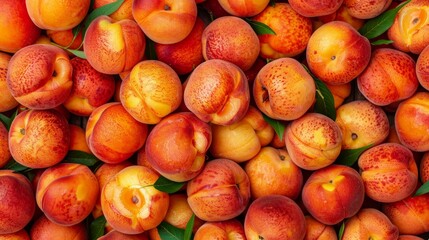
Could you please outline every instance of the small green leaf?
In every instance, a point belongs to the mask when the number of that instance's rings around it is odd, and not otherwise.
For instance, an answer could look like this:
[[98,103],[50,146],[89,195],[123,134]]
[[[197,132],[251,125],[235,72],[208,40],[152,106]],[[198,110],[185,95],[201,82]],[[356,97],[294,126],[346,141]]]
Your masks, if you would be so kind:
[[89,230],[90,234],[90,240],[95,240],[104,235],[106,223],[107,222],[105,217],[103,216],[105,215],[101,215],[101,216],[93,220],[90,224]]
[[98,158],[93,155],[82,151],[76,150],[70,150],[62,162],[69,163],[76,163],[88,166],[89,167],[94,166],[99,160]]
[[164,221],[157,226],[158,233],[161,239],[164,240],[183,240],[184,238],[184,232],[186,232],[182,229],[180,229]]
[[84,32],[85,34],[86,30],[92,21],[98,17],[104,15],[109,15],[113,13],[117,10],[119,9],[119,8],[125,0],[117,0],[117,1],[107,4],[95,9],[90,13],[88,15],[84,21]]
[[68,49],[64,49],[70,52],[76,56],[83,59],[86,59],[86,55],[85,55],[84,51],[78,50]]
[[261,22],[255,21],[248,18],[243,19],[249,24],[256,33],[258,35],[268,34],[272,34],[275,35],[276,33],[267,25]]
[[165,192],[170,194],[178,191],[184,186],[185,182],[175,182],[168,179],[162,176],[160,176],[154,184],[154,186],[157,190]]
[[195,214],[193,214],[189,220],[186,226],[186,228],[184,234],[184,240],[191,240],[192,236],[192,233],[194,225],[195,218]]
[[274,7],[276,3],[276,0],[270,0],[269,3],[270,6]]
[[0,121],[3,123],[7,130],[9,130],[12,122],[12,119],[2,114],[0,114]]
[[407,0],[407,1],[399,5],[395,8],[388,10],[376,17],[368,20],[359,30],[361,34],[369,39],[371,39],[375,38],[379,36],[388,30],[392,25],[396,16],[396,15],[400,9],[411,1],[412,0]]
[[395,41],[383,39],[378,40],[373,42],[371,42],[371,45],[375,46],[380,45],[390,44],[394,42]]
[[263,113],[263,117],[266,122],[272,127],[278,136],[281,141],[283,141],[284,133],[285,129],[285,125],[281,122],[277,120],[273,119],[269,117],[264,114]]
[[345,221],[343,221],[340,227],[338,234],[338,239],[342,239],[342,237],[344,232],[345,226]]
[[150,38],[146,37],[146,44],[145,55],[148,60],[158,60],[155,48],[155,44]]
[[359,148],[355,149],[343,149],[338,157],[337,156],[336,163],[339,164],[349,166],[351,166],[355,164],[359,157],[363,152],[373,146],[372,145],[372,144]]
[[2,168],[12,170],[15,172],[26,172],[31,170],[31,168],[26,167],[17,162],[13,159],[12,159]]
[[424,194],[429,193],[429,181],[427,181],[421,186],[420,186],[414,195],[415,196],[423,195]]

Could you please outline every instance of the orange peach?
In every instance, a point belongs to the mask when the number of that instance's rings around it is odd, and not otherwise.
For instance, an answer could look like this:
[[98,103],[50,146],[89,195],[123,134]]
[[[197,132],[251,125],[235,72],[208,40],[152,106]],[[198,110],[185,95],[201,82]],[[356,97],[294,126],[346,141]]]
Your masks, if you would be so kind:
[[306,223],[304,214],[298,205],[288,197],[280,195],[267,195],[254,200],[250,205],[246,213],[244,221],[244,228],[247,239],[251,240],[262,239],[297,240],[304,239],[306,232]]
[[[121,5],[116,11],[109,15],[109,17],[110,17],[117,21],[124,19],[128,19],[133,20],[132,9],[133,0],[124,0],[124,1]],[[93,6],[94,10],[105,5],[115,2],[115,0],[94,0]]]
[[156,189],[153,185],[159,177],[159,174],[147,167],[134,165],[125,168],[110,178],[104,186],[101,195],[101,204],[103,212],[108,224],[115,230],[127,234],[140,234],[159,225],[166,215],[169,204],[169,195]]
[[334,100],[334,106],[336,109],[344,103],[345,99],[349,97],[351,93],[352,87],[352,86],[351,82],[347,83],[338,85],[326,84],[326,86],[330,91],[333,96]]
[[89,116],[94,109],[110,101],[115,91],[115,79],[113,75],[104,74],[94,69],[86,59],[76,57],[70,60],[73,70],[72,78],[73,84],[70,95],[63,104],[68,111],[75,115],[82,116]]
[[306,17],[316,17],[331,14],[335,12],[339,9],[343,2],[343,0],[331,0],[327,1],[307,0],[289,0],[288,2],[295,11],[302,15]]
[[91,22],[86,32],[83,45],[85,56],[93,68],[102,73],[109,74],[118,74],[125,71],[131,70],[135,64],[142,60],[146,46],[146,42],[144,34],[135,21],[127,19],[116,21],[107,16],[103,15],[98,17]]
[[88,146],[93,154],[102,161],[108,163],[118,163],[124,161],[129,158],[143,146],[146,140],[148,133],[148,129],[147,125],[139,122],[132,117],[119,102],[109,102],[95,109],[89,117],[86,127],[85,135]]
[[428,181],[429,181],[429,152],[425,152],[422,157],[419,166],[419,174],[421,182],[424,183]]
[[251,17],[256,15],[263,11],[268,5],[269,4],[269,0],[246,0],[242,1],[226,0],[219,0],[219,3],[222,8],[227,12],[232,15],[239,17]]
[[260,45],[260,56],[269,59],[275,59],[285,57],[293,57],[302,53],[306,48],[313,31],[311,19],[298,14],[288,3],[277,2],[274,6],[269,5],[260,13],[252,18],[252,20],[263,23],[270,27],[276,34],[275,35],[267,34],[259,35]]
[[318,17],[313,23],[318,23],[318,21],[321,21],[320,25],[328,22],[337,20],[339,21],[343,21],[349,23],[354,29],[358,30],[364,25],[365,21],[366,20],[356,18],[350,15],[349,11],[348,10],[345,6],[343,3],[338,10],[335,13]]
[[140,234],[125,234],[115,230],[113,230],[96,239],[99,240],[149,240],[149,237],[147,232],[144,232]]
[[216,239],[221,240],[245,240],[246,238],[243,224],[239,220],[235,219],[225,220],[227,221],[213,222],[207,222],[202,225],[197,231],[194,236],[194,240]]
[[305,215],[306,225],[306,229],[307,229],[304,240],[336,240],[338,239],[337,234],[335,231],[334,227],[329,225],[324,224],[318,221],[309,215]]
[[305,69],[296,59],[290,58],[281,58],[272,61],[265,65],[258,73],[255,79],[253,87],[253,97],[258,108],[266,115],[271,118],[281,120],[292,120],[301,117],[304,113],[308,111],[315,101],[316,89],[314,81],[310,74]]
[[54,165],[63,160],[69,150],[70,142],[70,132],[69,125],[66,118],[59,112],[53,109],[47,110],[26,110],[18,114],[11,124],[9,135],[9,149],[13,158],[19,163],[30,168],[46,168]]
[[46,216],[42,215],[33,223],[30,229],[29,234],[31,239],[39,239],[62,240],[88,240],[88,232],[86,228],[85,223],[80,223],[70,226],[65,226],[57,224],[49,220]]
[[75,124],[69,124],[70,132],[70,145],[69,150],[73,150],[82,151],[87,153],[92,154],[86,142],[85,135],[85,130],[81,127]]
[[16,107],[17,107],[19,103],[16,100],[12,95],[10,91],[7,86],[7,77],[8,65],[10,61],[11,57],[11,55],[4,53],[0,52],[0,112],[5,112],[11,110]]
[[250,184],[248,176],[241,166],[237,163],[228,159],[214,159],[207,162],[201,173],[187,183],[187,193],[189,205],[197,217],[205,221],[222,221],[234,218],[244,212],[250,199]]
[[204,62],[197,66],[187,79],[183,95],[184,102],[187,108],[203,121],[221,125],[229,125],[239,121],[246,115],[250,102],[250,95],[248,81],[243,71],[234,64],[224,60],[218,59],[212,59]]
[[429,44],[427,48],[426,46],[419,55],[416,62],[416,72],[417,78],[421,86],[425,89],[429,91]]
[[195,0],[185,0],[181,1],[167,0],[157,0],[153,1],[137,0],[133,0],[132,13],[134,18],[145,34],[148,37],[155,42],[163,44],[172,44],[184,40],[190,33],[195,23],[197,15],[197,6]]
[[381,14],[388,9],[392,2],[392,0],[378,0],[374,1],[370,0],[344,0],[343,4],[344,4],[348,11],[350,15],[356,18],[363,19],[369,19],[374,18]]
[[0,168],[1,168],[7,164],[11,158],[11,154],[9,149],[8,131],[5,126],[1,121],[0,123]]
[[123,106],[129,113],[133,117],[140,122],[147,124],[155,124],[162,120],[161,119],[177,109],[181,104],[183,91],[181,82],[177,74],[169,65],[157,60],[145,60],[136,64],[132,69],[129,76],[123,80],[120,89],[120,99]]
[[249,70],[259,56],[260,48],[260,43],[257,35],[250,25],[247,22],[240,18],[235,16],[225,16],[216,19],[209,24],[204,30],[202,36],[202,52],[205,60],[214,59],[220,59],[228,61],[238,66],[244,71]]
[[35,44],[22,48],[13,55],[9,62],[7,74],[7,85],[13,97],[21,104],[29,108],[38,109],[45,109],[57,107],[65,101],[71,92],[72,84],[72,66],[67,53],[60,48],[52,45],[44,44]]
[[30,240],[30,237],[28,233],[25,229],[21,229],[20,231],[14,233],[4,234],[0,234],[0,240]]
[[[194,214],[187,201],[186,193],[181,192],[179,193],[170,194],[169,200],[170,198],[169,206],[165,217],[163,221],[167,222],[177,228],[182,229],[186,229],[187,225],[193,214]],[[205,222],[195,216],[194,221],[193,229],[194,233],[201,225]]]
[[69,49],[74,49],[72,50],[80,49],[82,45],[83,41],[83,35],[82,30],[78,32],[76,36],[74,34],[72,29],[67,29],[69,30],[47,30],[46,33],[48,37],[49,37],[51,41],[61,46],[66,47]]

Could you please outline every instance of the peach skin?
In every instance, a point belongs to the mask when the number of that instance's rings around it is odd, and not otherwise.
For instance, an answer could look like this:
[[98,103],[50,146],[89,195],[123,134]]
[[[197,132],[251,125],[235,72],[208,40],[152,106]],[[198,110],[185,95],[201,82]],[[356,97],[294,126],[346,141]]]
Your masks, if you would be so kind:
[[7,164],[11,158],[11,154],[9,149],[8,131],[5,126],[1,121],[0,123],[0,168],[1,168]]
[[251,17],[256,15],[263,11],[268,5],[269,4],[269,0],[246,0],[242,1],[226,0],[220,0],[218,1],[221,7],[228,13],[234,16],[241,17]]
[[57,224],[49,220],[45,215],[42,215],[38,218],[37,218],[31,226],[29,233],[31,239],[39,239],[62,240],[67,240],[72,238],[72,240],[88,240],[88,234],[85,223],[80,223],[70,226],[65,226]]
[[428,181],[429,181],[429,152],[425,152],[427,153],[424,153],[420,161],[419,168],[419,174],[421,182],[424,183]]
[[[110,17],[117,21],[124,19],[128,19],[133,20],[132,9],[133,0],[124,0],[124,1],[121,5],[116,11],[109,15],[109,17]],[[116,1],[114,0],[94,0],[93,7],[95,9],[96,9],[105,5],[106,5]]]
[[304,240],[337,240],[338,238],[334,226],[327,225],[320,222],[315,219],[309,215],[305,215],[306,225],[306,230],[307,228],[306,234]]
[[368,0],[344,0],[344,2],[343,3],[350,15],[356,18],[363,19],[369,19],[374,18],[381,14],[388,9],[392,2],[392,0],[378,0],[374,1]]
[[425,47],[419,55],[416,62],[416,72],[417,78],[421,86],[425,89],[429,91],[429,46]]
[[335,12],[339,9],[343,2],[343,0],[331,0],[327,1],[307,0],[289,0],[288,2],[293,9],[301,15],[307,17],[315,17],[327,15],[331,14]]
[[26,229],[25,228],[13,233],[7,234],[0,234],[0,240],[30,240],[30,237]]
[[6,53],[0,52],[0,112],[5,112],[11,110],[19,105],[19,104],[16,100],[12,95],[8,87],[7,86],[7,75],[8,67],[11,57],[12,56]]
[[236,218],[224,221],[212,222],[207,222],[202,225],[195,233],[194,240],[218,239],[221,240],[245,240],[246,238],[243,224]]

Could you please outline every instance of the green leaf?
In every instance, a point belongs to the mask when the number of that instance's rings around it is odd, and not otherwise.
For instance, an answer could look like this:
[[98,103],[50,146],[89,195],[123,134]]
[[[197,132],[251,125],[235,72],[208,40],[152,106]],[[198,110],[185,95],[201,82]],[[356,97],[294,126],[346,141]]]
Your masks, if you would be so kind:
[[420,186],[414,195],[415,196],[423,195],[424,194],[429,193],[429,181],[427,181],[421,186]]
[[84,51],[78,50],[68,49],[64,49],[70,52],[76,56],[83,59],[86,59],[86,55],[85,55]]
[[30,168],[25,166],[24,166],[17,162],[13,159],[11,159],[3,168],[3,169],[7,169],[12,170],[15,172],[26,172],[33,169]]
[[2,114],[0,114],[0,120],[4,125],[8,131],[9,131],[12,121],[12,119]]
[[193,214],[189,220],[186,226],[186,228],[184,234],[184,240],[191,240],[192,236],[192,233],[194,225],[195,218],[195,214]]
[[396,16],[396,15],[401,8],[411,1],[412,0],[407,0],[407,1],[399,5],[395,8],[388,10],[376,17],[368,20],[359,30],[361,34],[369,39],[371,39],[375,38],[379,36],[388,30],[392,25]]
[[125,0],[117,0],[117,1],[107,4],[95,9],[90,13],[88,15],[84,21],[84,32],[85,34],[86,30],[90,24],[93,20],[100,16],[107,15],[109,15],[113,13],[117,10],[119,9],[119,8]]
[[378,40],[373,42],[371,42],[371,45],[375,46],[380,45],[390,44],[394,42],[395,41],[383,39]]
[[90,240],[95,240],[104,235],[104,234],[106,223],[107,222],[105,217],[103,216],[105,215],[101,215],[101,216],[93,220],[90,224],[89,230],[90,234]]
[[272,34],[275,35],[276,33],[267,25],[261,22],[255,21],[248,18],[243,19],[249,24],[256,33],[258,35],[268,34]]
[[183,240],[184,238],[184,232],[186,232],[182,229],[180,229],[164,221],[157,226],[158,233],[161,239],[164,240]]
[[343,149],[338,157],[337,156],[336,163],[339,164],[349,166],[351,166],[355,164],[359,157],[363,152],[373,146],[370,144],[368,145],[360,148],[354,149]]
[[278,136],[281,141],[283,141],[283,138],[285,129],[285,125],[281,122],[277,120],[275,120],[269,117],[264,114],[263,113],[263,117],[266,122],[272,127]]
[[156,60],[158,59],[157,56],[155,49],[155,44],[150,38],[146,37],[146,44],[145,55],[148,60]]
[[270,0],[269,3],[270,6],[274,7],[276,3],[276,0]]
[[165,192],[170,194],[178,191],[184,186],[185,182],[175,182],[168,179],[162,176],[160,176],[154,184],[154,186],[157,190]]
[[338,239],[342,239],[342,237],[344,232],[345,226],[345,221],[343,221],[340,227],[338,234]]
[[88,166],[89,167],[94,166],[99,160],[98,158],[93,155],[82,151],[76,150],[70,150],[62,162],[69,163],[76,163]]

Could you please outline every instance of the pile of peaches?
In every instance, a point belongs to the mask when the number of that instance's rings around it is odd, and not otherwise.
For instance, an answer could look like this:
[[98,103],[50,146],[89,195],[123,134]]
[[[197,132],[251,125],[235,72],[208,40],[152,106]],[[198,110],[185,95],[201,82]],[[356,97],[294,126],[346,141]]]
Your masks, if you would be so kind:
[[429,0],[394,1],[390,0],[239,0],[2,0],[0,11],[0,184],[0,239],[68,240],[97,239],[196,239],[320,240],[351,239],[416,240],[429,238]]

